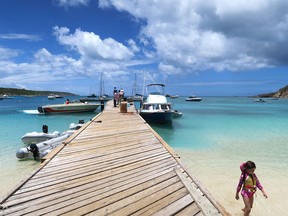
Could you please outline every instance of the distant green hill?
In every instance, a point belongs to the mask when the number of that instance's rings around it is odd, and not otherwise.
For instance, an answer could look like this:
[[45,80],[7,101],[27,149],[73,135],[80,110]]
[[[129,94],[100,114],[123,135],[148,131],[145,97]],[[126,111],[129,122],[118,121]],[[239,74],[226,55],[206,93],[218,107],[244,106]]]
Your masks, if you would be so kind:
[[24,89],[10,88],[6,88],[0,87],[0,95],[6,94],[12,96],[22,96],[26,95],[33,96],[46,96],[50,94],[55,94],[64,96],[75,95],[75,94],[70,93],[66,92],[50,91],[42,91],[28,90]]

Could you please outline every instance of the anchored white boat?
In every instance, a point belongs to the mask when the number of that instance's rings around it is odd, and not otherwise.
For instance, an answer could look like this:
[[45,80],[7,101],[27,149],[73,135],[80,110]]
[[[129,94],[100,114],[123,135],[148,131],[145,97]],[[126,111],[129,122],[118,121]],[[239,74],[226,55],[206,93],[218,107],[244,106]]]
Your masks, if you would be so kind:
[[41,159],[51,151],[59,145],[73,133],[72,131],[68,133],[66,133],[58,137],[45,141],[35,144],[35,143],[28,145],[30,146],[24,147],[16,151],[16,157],[20,159],[30,158],[31,159],[37,160]]
[[186,98],[185,101],[195,102],[199,102],[202,101],[202,98],[195,96],[190,96]]
[[95,111],[100,105],[101,104],[91,103],[84,102],[86,103],[76,102],[71,102],[73,103],[65,104],[58,104],[46,105],[38,107],[38,111],[39,113],[48,114],[53,114],[72,113],[91,112]]
[[[144,120],[159,123],[166,123],[171,121],[173,117],[175,111],[172,108],[171,103],[168,102],[166,97],[164,93],[164,89],[165,85],[163,84],[151,84],[147,86],[147,91],[149,92],[148,96],[146,100],[141,107],[139,111],[139,113]],[[151,92],[151,88],[156,88],[156,91]]]

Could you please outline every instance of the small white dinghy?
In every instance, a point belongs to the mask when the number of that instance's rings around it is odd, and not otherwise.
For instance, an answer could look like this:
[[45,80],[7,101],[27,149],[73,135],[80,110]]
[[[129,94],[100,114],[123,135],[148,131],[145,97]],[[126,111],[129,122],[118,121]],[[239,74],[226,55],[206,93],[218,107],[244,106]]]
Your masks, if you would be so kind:
[[40,160],[51,151],[59,145],[73,133],[74,132],[69,132],[71,133],[65,133],[65,134],[55,138],[45,141],[35,144],[35,143],[28,145],[30,146],[24,147],[16,151],[16,157],[20,159],[23,159],[28,158],[36,160]]
[[23,143],[29,145],[27,144],[37,143],[52,139],[60,136],[60,132],[59,131],[55,131],[51,133],[48,133],[48,126],[43,124],[42,129],[43,132],[30,132],[25,134],[21,139]]

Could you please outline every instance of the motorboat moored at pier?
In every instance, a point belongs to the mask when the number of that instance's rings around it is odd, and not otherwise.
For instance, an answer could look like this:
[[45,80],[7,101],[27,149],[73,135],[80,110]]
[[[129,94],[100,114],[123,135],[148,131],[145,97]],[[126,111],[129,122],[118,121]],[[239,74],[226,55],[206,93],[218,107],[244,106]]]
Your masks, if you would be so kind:
[[[159,123],[166,123],[172,121],[173,115],[174,115],[174,111],[170,102],[168,102],[166,97],[164,93],[164,89],[165,85],[163,84],[151,84],[147,86],[147,91],[149,92],[148,96],[146,100],[142,105],[139,111],[140,116],[145,120],[147,121]],[[156,89],[156,91],[152,92],[151,87],[157,88]]]
[[24,147],[16,151],[16,157],[20,159],[31,158],[29,159],[39,160],[41,159],[51,151],[59,145],[73,133],[74,132],[68,132],[70,133],[66,133],[58,137],[48,140],[35,144],[35,143],[28,145],[30,146]]

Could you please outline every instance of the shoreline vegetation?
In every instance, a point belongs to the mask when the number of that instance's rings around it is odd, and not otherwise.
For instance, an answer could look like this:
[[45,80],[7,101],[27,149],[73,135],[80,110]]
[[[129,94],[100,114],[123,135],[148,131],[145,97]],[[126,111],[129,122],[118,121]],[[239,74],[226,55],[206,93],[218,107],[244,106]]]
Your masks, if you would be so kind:
[[271,98],[288,98],[288,85],[284,86],[286,87],[281,88],[276,92],[269,93],[259,94],[256,96],[254,97],[259,97],[266,98],[270,97]]
[[[51,91],[41,91],[31,90],[12,88],[6,88],[0,87],[0,95],[19,96],[46,96],[52,94],[66,96],[75,96],[78,94],[75,94],[67,92]],[[276,92],[259,94],[255,96],[251,96],[251,97],[258,98],[288,98],[288,85],[284,86],[286,87],[281,88]]]
[[10,88],[6,88],[0,87],[0,95],[18,96],[46,96],[52,94],[64,96],[75,96],[76,94],[71,93],[67,92],[51,91],[44,91],[28,90],[24,89]]

